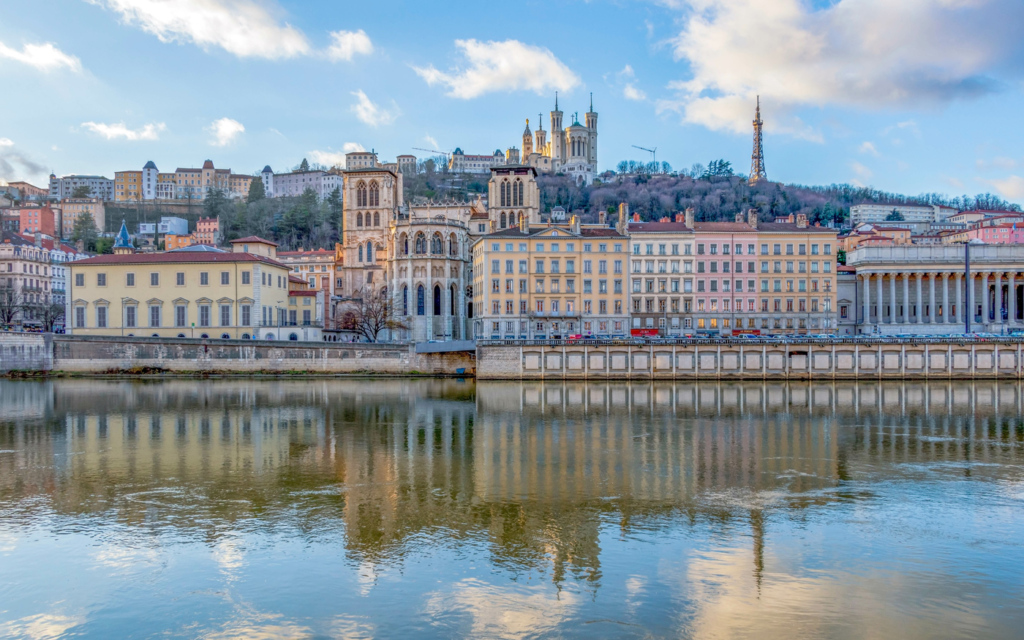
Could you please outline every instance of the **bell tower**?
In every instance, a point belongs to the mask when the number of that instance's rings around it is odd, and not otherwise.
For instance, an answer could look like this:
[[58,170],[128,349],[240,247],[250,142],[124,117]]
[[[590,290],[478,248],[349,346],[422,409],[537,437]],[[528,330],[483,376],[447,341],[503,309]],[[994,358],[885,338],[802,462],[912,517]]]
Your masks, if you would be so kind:
[[590,109],[585,115],[585,125],[588,131],[587,162],[592,165],[595,171],[597,170],[597,125],[598,115],[593,108],[593,95],[591,92],[590,97]]
[[565,161],[566,150],[565,147],[565,137],[562,124],[563,112],[559,110],[558,103],[558,97],[556,91],[555,100],[555,106],[554,110],[550,112],[551,122],[551,148],[552,170],[556,170],[559,165]]
[[527,119],[525,128],[522,139],[522,153],[523,161],[525,162],[533,151],[533,136],[529,126],[529,120]]

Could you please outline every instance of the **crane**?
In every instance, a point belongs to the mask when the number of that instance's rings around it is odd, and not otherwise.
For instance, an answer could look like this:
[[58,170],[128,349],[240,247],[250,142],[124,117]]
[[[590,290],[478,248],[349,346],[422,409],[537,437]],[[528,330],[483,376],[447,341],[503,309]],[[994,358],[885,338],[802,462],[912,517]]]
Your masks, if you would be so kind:
[[632,145],[633,147],[638,149],[652,154],[652,161],[656,162],[656,156],[657,146],[653,149],[649,149],[636,145]]
[[422,148],[412,148],[415,150],[422,151],[439,155],[443,155],[446,157],[450,154],[447,152]]

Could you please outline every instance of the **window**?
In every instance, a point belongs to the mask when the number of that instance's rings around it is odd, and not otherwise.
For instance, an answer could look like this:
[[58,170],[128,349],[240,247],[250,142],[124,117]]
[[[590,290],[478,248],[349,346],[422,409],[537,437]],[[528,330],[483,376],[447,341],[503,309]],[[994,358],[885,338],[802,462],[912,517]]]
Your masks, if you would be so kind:
[[210,317],[210,305],[199,305],[199,325],[202,327],[209,327],[211,322]]
[[417,287],[417,315],[421,316],[425,315],[425,290],[422,284]]
[[97,275],[97,286],[102,287],[106,286],[106,274],[102,273],[98,274]]
[[84,274],[76,274],[75,277],[75,286],[81,287],[84,286]]
[[175,327],[185,327],[187,323],[186,308],[184,305],[176,305],[175,308]]
[[160,305],[152,305],[149,307],[150,327],[160,327],[161,318]]
[[96,326],[99,328],[107,328],[107,307],[103,306],[98,306],[96,309]]
[[220,305],[220,325],[226,327],[231,325],[231,306],[227,304],[222,304],[224,305]]
[[205,286],[209,284],[209,276],[208,272],[201,272],[200,275],[200,285]]
[[126,286],[132,287],[135,286],[135,274],[133,273],[128,273],[126,276]]
[[75,308],[75,326],[79,328],[85,328],[85,307],[79,306]]
[[245,285],[249,285],[250,283],[250,272],[248,271],[243,271],[241,272],[242,284]]
[[185,276],[184,272],[176,272],[176,286],[185,286]]
[[229,285],[230,283],[230,276],[229,272],[226,271],[222,271],[224,272],[221,272],[221,285]]
[[125,309],[125,323],[126,327],[131,328],[136,327],[137,323],[136,314],[137,316],[137,310],[135,306],[127,306]]

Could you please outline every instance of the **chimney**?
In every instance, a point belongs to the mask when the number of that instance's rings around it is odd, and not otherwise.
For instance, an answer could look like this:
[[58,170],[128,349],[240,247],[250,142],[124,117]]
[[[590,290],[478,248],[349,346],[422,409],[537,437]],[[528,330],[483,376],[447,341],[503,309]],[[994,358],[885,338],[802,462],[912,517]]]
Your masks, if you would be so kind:
[[625,235],[627,230],[629,215],[629,205],[626,203],[620,203],[616,228],[619,234]]
[[519,221],[519,225],[520,231],[524,234],[528,235],[530,233],[529,220],[529,215],[522,215]]
[[738,212],[735,216],[735,222],[738,223],[744,223],[745,221],[744,215],[742,212]]
[[674,215],[674,222],[679,223],[685,223],[685,214],[678,212]]
[[664,216],[659,219],[659,223],[666,223],[670,222],[670,218],[668,216]]
[[641,220],[640,216],[638,212],[634,212],[632,217],[632,221],[635,222],[641,222]]
[[806,214],[796,214],[796,224],[798,228],[808,228],[808,219]]
[[747,224],[757,230],[758,224],[758,210],[753,208],[752,208],[748,210],[747,217]]
[[602,210],[599,213],[598,221],[601,226],[605,226],[607,225],[606,216],[606,212]]
[[685,223],[688,228],[693,229],[695,224],[695,211],[693,207],[689,207],[685,209]]

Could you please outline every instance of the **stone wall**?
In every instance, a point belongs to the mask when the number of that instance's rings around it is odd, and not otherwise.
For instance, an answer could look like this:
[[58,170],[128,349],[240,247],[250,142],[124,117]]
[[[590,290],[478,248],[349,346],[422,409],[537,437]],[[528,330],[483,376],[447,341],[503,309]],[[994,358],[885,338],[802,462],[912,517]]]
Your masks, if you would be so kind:
[[1008,340],[979,342],[876,343],[756,344],[728,343],[724,344],[630,345],[478,344],[477,378],[482,379],[682,379],[691,378],[714,379],[931,379],[1024,378],[1023,343]]
[[6,332],[0,332],[0,374],[16,371],[49,371],[52,367],[52,336],[48,334],[41,334]]

